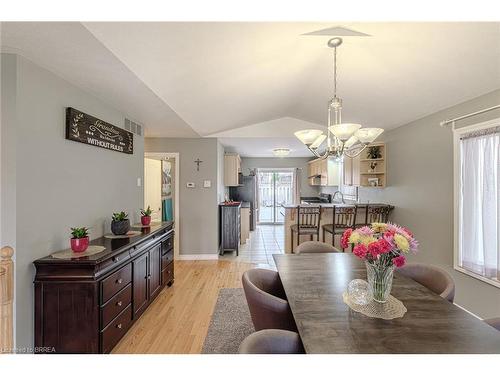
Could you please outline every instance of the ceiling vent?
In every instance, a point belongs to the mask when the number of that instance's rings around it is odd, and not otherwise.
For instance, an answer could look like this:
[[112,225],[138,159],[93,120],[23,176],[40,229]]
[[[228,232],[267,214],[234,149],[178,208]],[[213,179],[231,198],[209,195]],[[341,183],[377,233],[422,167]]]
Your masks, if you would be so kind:
[[137,135],[142,136],[142,125],[141,125],[130,120],[126,118],[125,119],[125,129]]

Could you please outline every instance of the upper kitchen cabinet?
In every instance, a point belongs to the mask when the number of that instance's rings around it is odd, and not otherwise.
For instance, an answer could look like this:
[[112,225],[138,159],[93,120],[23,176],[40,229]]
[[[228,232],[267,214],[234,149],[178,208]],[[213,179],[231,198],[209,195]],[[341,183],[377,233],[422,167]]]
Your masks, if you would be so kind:
[[240,184],[241,168],[241,157],[237,154],[224,154],[224,186],[237,186]]
[[386,166],[386,145],[383,143],[373,143],[362,151],[360,155],[354,158],[344,157],[344,185],[352,186],[373,187],[384,187],[387,185]]
[[342,164],[334,159],[329,158],[327,159],[316,159],[309,162],[308,169],[308,177],[309,185],[314,186],[339,186],[340,183],[341,169]]

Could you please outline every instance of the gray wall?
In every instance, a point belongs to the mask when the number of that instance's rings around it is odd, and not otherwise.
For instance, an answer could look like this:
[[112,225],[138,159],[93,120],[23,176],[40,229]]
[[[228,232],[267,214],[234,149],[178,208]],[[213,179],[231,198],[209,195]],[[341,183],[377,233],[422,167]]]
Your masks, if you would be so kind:
[[264,158],[260,158],[244,157],[241,164],[242,172],[245,176],[249,174],[248,168],[252,169],[255,168],[301,168],[301,196],[317,196],[319,193],[319,187],[315,186],[310,186],[307,179],[308,175],[308,162],[314,158],[291,157],[279,158],[274,157]]
[[223,202],[224,200],[225,194],[229,192],[229,188],[224,185],[224,156],[225,150],[223,145],[217,140],[217,199],[218,203]]
[[[180,188],[179,197],[180,201],[179,226],[180,236],[179,247],[181,255],[192,254],[218,254],[218,181],[220,177],[218,174],[219,150],[217,138],[146,138],[145,143],[145,152],[174,152],[179,153],[180,165]],[[203,180],[211,180],[211,188],[203,188]],[[194,161],[198,158],[203,161],[198,172]],[[190,188],[186,187],[186,182],[195,182],[196,188]]]
[[[134,136],[134,155],[129,155],[65,140],[65,108],[71,106],[118,126],[122,126],[125,116],[105,103],[25,59],[11,55],[6,57],[7,61],[16,60],[16,67],[13,72],[10,65],[8,74],[14,73],[17,78],[17,94],[10,86],[2,86],[2,94],[13,95],[16,99],[16,135],[11,141],[15,143],[16,195],[16,289],[17,348],[33,346],[33,284],[34,273],[33,260],[69,246],[69,226],[87,226],[91,228],[91,239],[102,235],[113,211],[124,210],[130,213],[131,219],[138,219],[138,212],[143,202],[143,188],[137,186],[137,178],[143,178],[143,138]],[[2,157],[2,170],[5,161]]]
[[[500,103],[500,89],[491,93],[439,112],[385,133],[382,139],[387,143],[388,169],[388,186],[384,189],[360,189],[360,199],[391,203],[396,207],[393,214],[393,221],[409,227],[415,234],[420,243],[420,252],[409,260],[439,265],[445,268],[452,276],[456,283],[456,303],[484,318],[500,316],[500,289],[459,272],[453,270],[453,140],[451,126],[443,128],[438,125],[440,121],[483,109]],[[457,123],[457,127],[473,124],[500,117],[500,111],[494,111]]]

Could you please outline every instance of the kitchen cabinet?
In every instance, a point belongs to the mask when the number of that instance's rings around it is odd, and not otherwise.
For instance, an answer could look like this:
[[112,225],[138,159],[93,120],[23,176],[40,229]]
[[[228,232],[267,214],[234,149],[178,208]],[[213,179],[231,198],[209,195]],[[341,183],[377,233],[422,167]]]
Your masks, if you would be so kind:
[[341,170],[341,163],[331,158],[326,159],[316,159],[309,162],[308,167],[308,177],[309,185],[314,186],[339,186],[340,182]]
[[249,237],[250,233],[250,207],[241,207],[240,212],[240,244],[245,244],[247,241]]
[[240,155],[236,154],[224,154],[224,186],[239,186],[240,182],[241,168],[241,160]]
[[219,204],[219,225],[220,255],[224,255],[224,251],[236,251],[236,255],[239,255],[239,250],[241,239],[241,201],[236,204]]

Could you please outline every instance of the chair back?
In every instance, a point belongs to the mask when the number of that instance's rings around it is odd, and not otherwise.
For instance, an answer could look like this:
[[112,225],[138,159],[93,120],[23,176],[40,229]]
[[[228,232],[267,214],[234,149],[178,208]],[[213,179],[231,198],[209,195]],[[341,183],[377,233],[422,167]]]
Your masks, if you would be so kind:
[[297,208],[298,212],[297,219],[297,224],[299,229],[309,229],[313,228],[319,230],[320,225],[321,213],[321,206],[300,206],[300,204]]
[[341,252],[333,246],[329,244],[323,242],[317,241],[306,241],[297,246],[294,252],[295,254],[318,253],[336,253]]
[[242,277],[242,282],[245,295],[254,327],[256,331],[264,329],[281,329],[293,331],[298,331],[288,303],[286,299],[286,295],[277,272],[272,270],[262,269],[252,269],[245,272]]
[[344,206],[340,207],[336,206],[333,207],[333,230],[335,234],[335,229],[342,229],[353,228],[355,224],[356,220],[357,210],[357,206],[353,205],[351,206]]
[[290,331],[275,329],[266,329],[253,333],[246,337],[240,345],[239,350],[239,354],[301,354],[305,353],[303,345],[298,334]]
[[392,207],[388,205],[367,205],[366,209],[366,213],[365,226],[375,222],[382,223],[388,223],[389,214],[392,209]]
[[455,283],[449,274],[443,270],[435,266],[426,264],[416,263],[412,263],[398,269],[398,272],[414,280],[450,302],[453,304],[455,292]]

